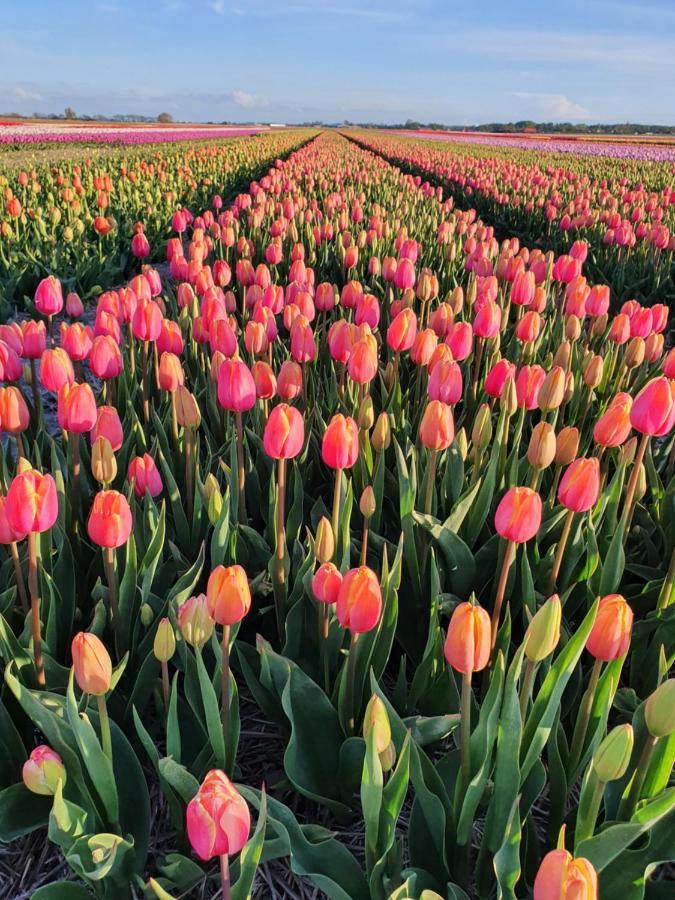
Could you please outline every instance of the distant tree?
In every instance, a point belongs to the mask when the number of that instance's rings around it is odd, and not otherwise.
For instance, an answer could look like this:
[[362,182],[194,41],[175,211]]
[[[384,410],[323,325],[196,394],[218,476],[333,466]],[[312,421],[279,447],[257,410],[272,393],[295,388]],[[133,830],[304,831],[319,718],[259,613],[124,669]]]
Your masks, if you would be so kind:
[[73,119],[77,118],[76,112],[75,111],[72,107],[68,106],[65,110],[64,113],[64,117],[67,119]]
[[161,112],[157,117],[157,122],[167,124],[173,122],[173,118],[171,114],[167,112]]

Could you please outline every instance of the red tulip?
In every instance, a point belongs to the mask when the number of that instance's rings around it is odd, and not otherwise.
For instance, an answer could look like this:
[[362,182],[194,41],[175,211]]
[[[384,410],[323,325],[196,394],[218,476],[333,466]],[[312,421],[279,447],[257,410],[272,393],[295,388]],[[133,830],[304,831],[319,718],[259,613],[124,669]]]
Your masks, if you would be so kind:
[[512,487],[506,493],[498,505],[495,516],[495,527],[500,536],[506,540],[516,543],[525,543],[537,534],[541,524],[542,508],[541,498],[537,492],[527,487]]
[[125,544],[131,532],[133,525],[132,514],[126,499],[121,493],[113,490],[104,490],[95,495],[88,521],[87,528],[90,539],[96,544],[104,548],[115,548]]

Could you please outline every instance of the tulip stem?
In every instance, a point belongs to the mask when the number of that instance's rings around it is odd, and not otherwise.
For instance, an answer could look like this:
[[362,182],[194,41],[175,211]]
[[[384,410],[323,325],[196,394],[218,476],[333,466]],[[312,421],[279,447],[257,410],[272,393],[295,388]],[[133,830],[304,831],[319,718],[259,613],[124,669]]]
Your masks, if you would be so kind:
[[80,435],[77,433],[73,433],[71,444],[72,462],[72,480],[71,503],[71,530],[74,535],[76,532],[79,501],[79,490],[80,472],[81,466],[79,441]]
[[185,469],[185,476],[187,499],[187,505],[188,519],[191,519],[194,509],[194,466],[192,458],[193,442],[194,433],[192,428],[185,428],[184,433]]
[[23,612],[27,613],[29,609],[28,601],[18,549],[17,542],[12,540],[9,545],[10,551],[17,587],[17,591]]
[[589,722],[602,666],[602,660],[595,658],[587,689],[583,697],[581,707],[574,730],[568,765],[568,775],[571,776],[578,766],[581,759]]
[[37,378],[36,362],[35,358],[30,360],[31,380],[31,386],[33,397],[33,403],[35,414],[35,422],[38,429],[42,416],[42,407],[40,395],[38,387]]
[[142,382],[143,404],[144,419],[147,425],[150,419],[149,402],[148,362],[149,354],[148,341],[143,341],[142,362]]
[[229,865],[228,854],[222,854],[220,857],[221,883],[221,892],[222,900],[231,900],[231,891],[230,884]]
[[529,703],[531,696],[537,668],[537,664],[532,660],[528,658],[526,664],[525,673],[520,693],[520,709],[521,721],[524,723],[527,713]]
[[492,614],[491,621],[491,648],[494,649],[499,628],[500,615],[505,593],[509,570],[511,565],[515,558],[516,550],[516,543],[509,540],[506,545]]
[[657,605],[657,610],[661,610],[665,609],[675,601],[675,549],[674,547],[670,560],[669,569],[660,592]]
[[632,815],[640,797],[653,751],[659,739],[649,734],[646,739],[631,782],[629,792],[627,796],[621,803],[619,807],[618,814],[618,819],[629,819]]
[[432,511],[433,497],[433,491],[437,465],[438,452],[434,450],[430,450],[429,461],[427,472],[425,491],[424,512],[426,515],[430,515]]
[[561,535],[556,548],[552,570],[549,578],[548,593],[552,594],[555,588],[561,566],[565,548],[569,537],[574,515],[574,511],[570,509],[566,514]]
[[225,748],[225,753],[227,757],[228,722],[229,724],[229,672],[230,668],[229,663],[229,653],[230,633],[231,629],[229,625],[224,625],[223,630],[221,648],[222,648],[221,667],[221,718]]
[[630,527],[633,511],[635,494],[642,464],[649,441],[649,434],[642,434],[637,451],[626,492],[624,509],[620,526],[625,533]]
[[286,549],[285,524],[286,465],[286,458],[279,458],[277,468],[277,493],[276,516],[276,545],[275,568],[275,578],[277,589],[275,593],[275,600],[277,627],[280,641],[283,645],[284,633],[284,618],[283,595],[285,580],[285,572],[284,561]]
[[350,646],[347,661],[345,690],[347,735],[350,736],[354,734],[355,718],[354,687],[355,665],[355,652],[359,633],[351,632]]
[[462,677],[460,716],[460,739],[461,771],[460,808],[469,785],[471,774],[470,740],[471,734],[471,673],[464,673]]
[[338,535],[339,531],[340,507],[341,491],[342,469],[337,468],[335,472],[335,480],[333,500],[332,511],[332,528],[334,540],[334,556],[336,561],[339,557],[338,549],[339,539]]
[[359,566],[365,566],[366,562],[368,545],[369,528],[368,527],[368,521],[364,516],[363,525],[363,532]]
[[37,537],[35,532],[29,532],[27,536],[28,554],[28,583],[31,600],[31,614],[34,657],[38,686],[44,690],[46,682],[42,651],[40,613],[40,600],[38,584],[37,545]]
[[161,672],[163,696],[165,711],[168,717],[170,685],[169,680],[168,665],[167,661],[163,660],[161,662]]
[[105,696],[106,695],[102,694],[97,696],[97,700],[99,716],[101,736],[101,746],[112,767],[113,764],[112,745],[110,725]]
[[239,508],[239,520],[240,524],[246,524],[247,518],[246,514],[245,495],[245,473],[243,443],[243,421],[242,412],[235,412],[236,445],[238,476]]
[[176,391],[170,391],[171,405],[172,438],[177,449],[179,446],[179,437],[176,402]]
[[130,373],[133,376],[135,376],[135,348],[134,339],[131,320],[128,324],[129,357]]
[[120,624],[119,619],[117,589],[117,585],[115,573],[115,566],[114,549],[106,547],[103,551],[104,568],[108,585],[108,594],[110,605],[110,615],[115,644],[115,649],[119,658],[121,644],[120,641],[119,628]]

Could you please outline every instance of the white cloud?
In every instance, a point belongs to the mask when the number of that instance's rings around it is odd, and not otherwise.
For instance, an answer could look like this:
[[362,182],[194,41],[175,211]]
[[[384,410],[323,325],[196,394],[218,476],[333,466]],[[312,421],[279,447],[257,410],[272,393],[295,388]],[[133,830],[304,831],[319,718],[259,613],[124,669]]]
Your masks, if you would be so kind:
[[213,12],[219,15],[225,15],[226,11],[225,0],[215,0],[212,4],[212,8]]
[[250,93],[240,90],[232,90],[227,96],[235,105],[244,108],[251,108],[257,106],[264,105]]
[[588,118],[591,114],[587,108],[573,101],[564,94],[533,92],[513,92],[512,96],[525,102],[525,106],[528,111],[526,115],[532,115],[538,118],[557,120],[571,120]]
[[20,86],[16,86],[13,91],[13,93],[16,99],[22,101],[39,101],[43,98],[39,93],[32,91]]

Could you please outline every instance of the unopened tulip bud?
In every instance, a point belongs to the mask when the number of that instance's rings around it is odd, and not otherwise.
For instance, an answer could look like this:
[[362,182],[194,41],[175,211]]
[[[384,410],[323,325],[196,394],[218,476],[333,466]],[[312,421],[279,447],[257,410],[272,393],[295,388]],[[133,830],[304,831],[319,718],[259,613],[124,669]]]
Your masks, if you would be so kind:
[[447,300],[454,314],[457,315],[461,312],[464,301],[464,294],[462,286],[457,286],[452,291]]
[[567,317],[565,325],[565,332],[566,338],[570,341],[574,341],[578,340],[581,334],[581,324],[578,318],[574,314]]
[[592,864],[584,857],[574,858],[566,849],[560,848],[549,852],[542,860],[534,882],[533,893],[533,900],[598,900],[598,883],[597,874]]
[[539,408],[543,411],[551,411],[559,408],[564,398],[566,378],[565,370],[560,365],[554,365],[545,378],[541,386],[537,399]]
[[506,415],[511,416],[515,413],[518,407],[518,400],[515,381],[513,377],[508,377],[505,383],[500,398],[500,409],[506,413]]
[[645,466],[641,463],[639,468],[634,497],[638,501],[643,498],[647,490],[647,480]]
[[573,426],[567,426],[560,431],[556,437],[556,441],[555,464],[563,466],[569,465],[576,457],[578,452],[580,437],[579,430]]
[[624,363],[627,369],[631,369],[639,366],[643,363],[645,356],[645,342],[641,337],[636,336],[628,343],[624,356]]
[[97,438],[92,446],[91,455],[91,464],[92,474],[96,481],[105,486],[111,483],[115,478],[117,474],[117,465],[115,456],[110,443],[105,437],[102,436]]
[[53,796],[56,792],[59,782],[64,785],[66,781],[66,771],[60,755],[43,743],[33,750],[23,766],[22,773],[22,779],[25,787],[33,793],[45,796]]
[[369,430],[373,426],[374,420],[374,410],[372,398],[368,394],[363,400],[360,405],[357,418],[357,422],[359,429]]
[[550,466],[555,457],[556,449],[556,439],[555,432],[551,424],[540,420],[533,430],[528,447],[527,455],[529,463],[534,469],[542,470]]
[[667,737],[675,731],[675,678],[670,678],[662,683],[647,699],[644,710],[645,720],[649,732],[654,738]]
[[563,404],[567,404],[573,397],[575,393],[575,380],[574,375],[571,371],[566,374],[565,384],[565,388],[563,396]]
[[606,313],[594,319],[591,329],[591,337],[598,337],[604,334],[608,324],[608,316]]
[[561,367],[566,372],[569,368],[571,356],[571,345],[566,341],[560,344],[557,349],[553,359],[553,365]]
[[321,563],[329,562],[333,558],[334,552],[334,537],[331,523],[328,518],[324,516],[319,522],[317,527],[315,545],[315,553],[317,560]]
[[610,731],[599,745],[592,759],[592,766],[600,782],[607,783],[619,779],[625,774],[633,751],[634,737],[633,727],[629,724],[623,724]]
[[481,607],[464,601],[456,607],[452,615],[444,644],[444,656],[449,665],[462,674],[470,674],[484,669],[489,661],[491,645],[491,627],[489,614]]
[[178,625],[183,638],[190,646],[200,647],[210,638],[214,630],[215,622],[209,613],[207,597],[204,593],[190,598],[180,605],[177,611]]
[[472,430],[472,444],[479,450],[483,450],[490,444],[492,437],[492,426],[490,406],[484,402],[479,408],[476,414]]
[[389,361],[386,366],[383,375],[384,381],[388,391],[391,391],[396,377],[393,361]]
[[112,676],[112,663],[107,650],[102,642],[95,634],[88,632],[79,632],[72,641],[71,650],[75,680],[82,691],[97,696],[104,695],[110,688]]
[[634,436],[624,443],[619,449],[618,460],[619,464],[627,466],[631,466],[635,457],[637,449],[637,438]]
[[140,614],[141,624],[146,628],[150,626],[155,617],[154,611],[152,607],[147,603],[143,603],[140,610]]
[[376,452],[381,452],[387,449],[391,442],[391,427],[389,415],[385,410],[379,414],[376,422],[371,439],[372,446]]
[[193,429],[197,429],[201,422],[201,416],[196,399],[192,393],[182,384],[175,393],[177,421],[180,427]]
[[361,513],[366,520],[372,517],[376,510],[376,504],[375,495],[372,486],[367,485],[361,495],[359,506]]
[[384,753],[387,749],[391,741],[391,728],[386,708],[384,703],[378,695],[374,694],[371,698],[366,708],[363,723],[363,736],[367,740],[370,733],[373,732],[375,747],[378,754]]
[[215,526],[219,519],[222,511],[223,499],[217,479],[213,473],[209,473],[204,483],[204,487],[203,492],[206,503],[207,513],[211,524]]
[[590,358],[583,371],[583,380],[587,387],[594,390],[601,383],[604,371],[604,361],[602,356],[595,355]]
[[524,651],[527,658],[533,662],[541,662],[554,651],[558,644],[560,637],[560,633],[562,609],[559,596],[555,593],[537,611],[528,626],[524,640]]
[[173,657],[176,647],[176,641],[173,627],[169,619],[165,617],[159,623],[155,636],[153,646],[153,653],[157,660],[161,662],[167,662]]
[[468,443],[464,426],[455,434],[455,445],[462,460],[466,460],[468,453]]

